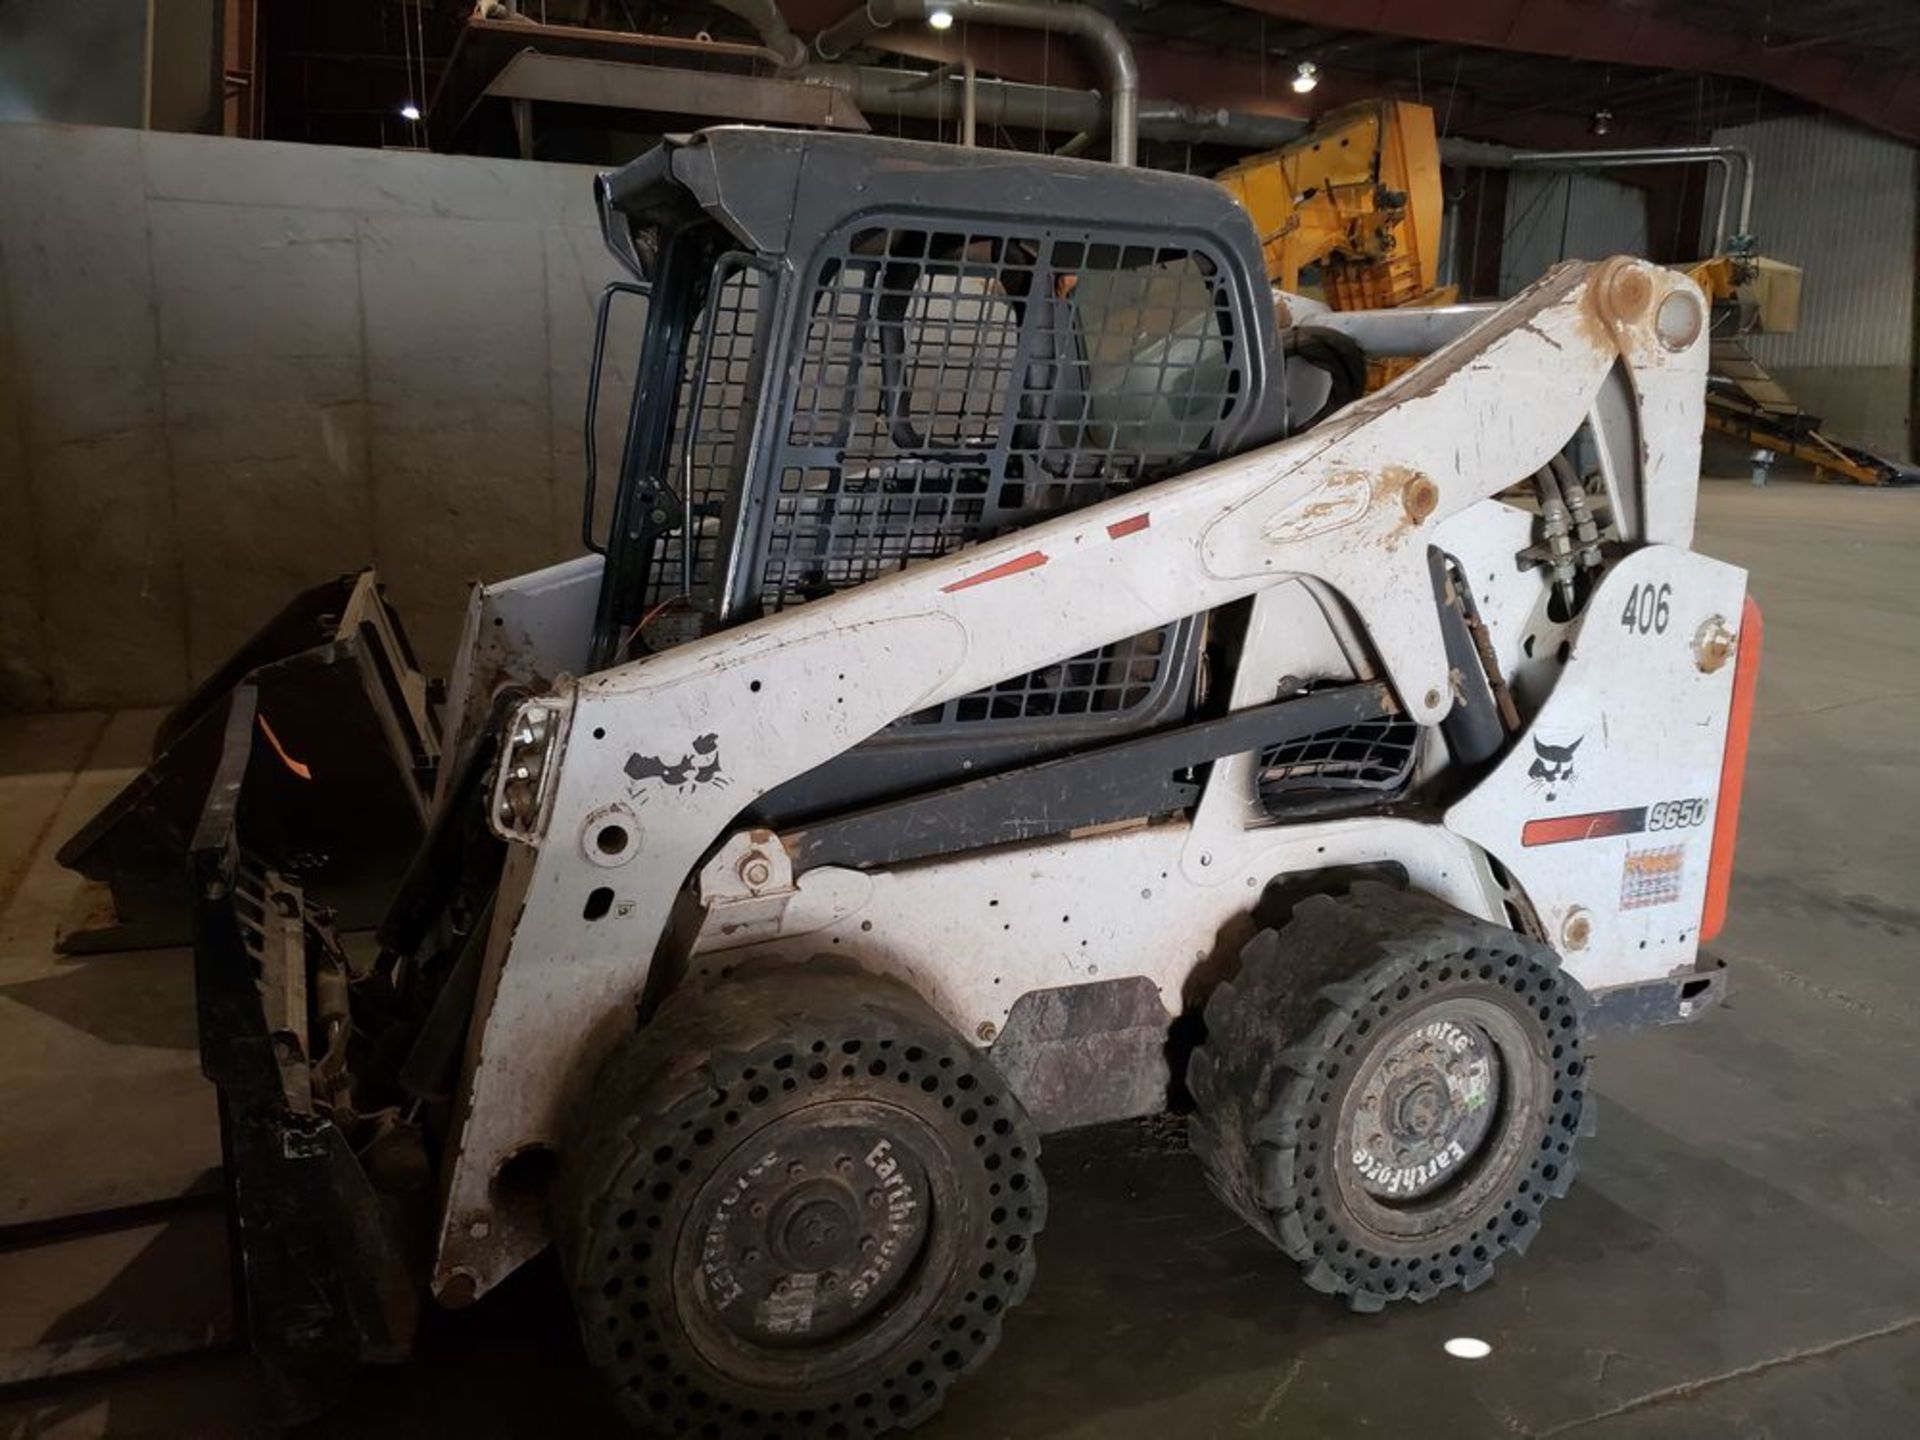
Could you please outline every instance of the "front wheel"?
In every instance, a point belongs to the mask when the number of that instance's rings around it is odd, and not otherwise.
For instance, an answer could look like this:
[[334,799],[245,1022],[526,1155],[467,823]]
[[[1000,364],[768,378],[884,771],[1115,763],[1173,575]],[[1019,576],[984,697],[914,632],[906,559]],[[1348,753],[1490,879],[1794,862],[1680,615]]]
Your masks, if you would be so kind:
[[1033,1241],[1046,1217],[1037,1138],[1025,1113],[990,1065],[903,987],[868,976],[794,968],[762,973],[668,1005],[611,1065],[587,1102],[595,1107],[565,1180],[560,1218],[586,1346],[629,1420],[663,1434],[715,1437],[864,1437],[917,1421],[938,1407],[949,1384],[991,1352],[1005,1312],[1023,1297],[1033,1277]]
[[1190,1063],[1189,1082],[1197,1104],[1190,1135],[1218,1195],[1301,1265],[1309,1285],[1370,1311],[1396,1299],[1424,1300],[1450,1286],[1477,1287],[1501,1254],[1526,1250],[1547,1199],[1564,1195],[1574,1176],[1573,1150],[1587,1105],[1582,1022],[1584,995],[1548,947],[1420,896],[1362,883],[1347,896],[1304,900],[1284,929],[1263,931],[1246,947],[1239,976],[1216,991],[1206,1006],[1207,1039]]

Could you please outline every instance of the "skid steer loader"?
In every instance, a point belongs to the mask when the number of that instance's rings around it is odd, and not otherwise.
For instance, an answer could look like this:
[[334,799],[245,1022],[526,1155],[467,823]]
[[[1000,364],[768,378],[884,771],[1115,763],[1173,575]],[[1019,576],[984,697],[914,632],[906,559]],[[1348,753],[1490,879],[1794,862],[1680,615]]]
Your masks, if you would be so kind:
[[[248,680],[233,690],[193,857],[204,1067],[219,1085],[254,1345],[285,1375],[404,1355],[424,1297],[470,1304],[549,1244],[559,1248],[589,1355],[634,1423],[666,1434],[868,1436],[922,1418],[987,1354],[1030,1283],[1046,1206],[1044,1134],[1179,1107],[1217,1194],[1327,1292],[1362,1310],[1482,1283],[1573,1181],[1596,1031],[1695,1018],[1720,997],[1722,975],[1698,953],[1724,911],[1760,628],[1740,571],[1691,551],[1706,350],[1702,296],[1686,278],[1631,260],[1565,264],[1389,385],[1292,435],[1281,334],[1248,218],[1209,182],[1088,163],[859,137],[723,128],[666,144],[598,182],[608,245],[630,273],[602,308],[644,296],[645,327],[616,486],[585,501],[585,556],[475,591],[445,698],[427,827],[371,949],[334,932],[322,883],[250,836],[249,792],[301,761],[302,715]],[[1598,466],[1589,486],[1564,458],[1578,437]]]

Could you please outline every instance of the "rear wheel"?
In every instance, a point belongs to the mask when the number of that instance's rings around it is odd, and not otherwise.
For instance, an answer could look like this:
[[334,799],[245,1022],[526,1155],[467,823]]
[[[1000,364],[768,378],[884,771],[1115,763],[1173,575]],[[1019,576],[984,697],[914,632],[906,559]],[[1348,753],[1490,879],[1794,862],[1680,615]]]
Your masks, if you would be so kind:
[[735,981],[667,1007],[610,1066],[590,1098],[596,1112],[568,1170],[561,1219],[586,1347],[630,1420],[663,1433],[717,1437],[868,1436],[921,1419],[938,1407],[949,1384],[991,1352],[1005,1311],[1023,1297],[1033,1276],[1033,1240],[1044,1222],[1045,1194],[1032,1125],[990,1065],[903,987],[873,977],[793,968]]
[[1574,1174],[1573,1149],[1587,1105],[1581,1018],[1585,998],[1547,946],[1420,897],[1368,882],[1344,897],[1304,900],[1284,929],[1263,931],[1245,950],[1240,975],[1217,990],[1206,1007],[1207,1039],[1190,1063],[1189,1080],[1197,1105],[1191,1136],[1217,1194],[1301,1265],[1310,1284],[1363,1310],[1483,1282],[1501,1253],[1526,1250],[1546,1200],[1565,1194]]

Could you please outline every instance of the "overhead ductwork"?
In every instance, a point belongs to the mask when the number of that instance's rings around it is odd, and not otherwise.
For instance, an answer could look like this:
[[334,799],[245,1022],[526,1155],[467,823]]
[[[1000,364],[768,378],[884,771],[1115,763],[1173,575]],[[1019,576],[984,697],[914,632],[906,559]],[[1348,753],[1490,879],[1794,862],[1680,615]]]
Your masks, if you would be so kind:
[[1076,36],[1090,45],[1104,75],[1109,112],[1106,120],[1112,162],[1122,165],[1135,164],[1138,123],[1138,72],[1131,46],[1118,25],[1103,13],[1083,5],[1028,4],[1015,0],[867,0],[859,7],[815,36],[814,50],[823,60],[838,60],[860,45],[872,43],[884,30],[901,21],[925,22],[938,11],[956,21],[1029,29]]
[[[979,125],[1065,134],[1096,132],[1103,126],[1104,98],[1093,91],[967,77],[951,70],[923,72],[863,66],[817,66],[806,77],[844,89],[863,115],[939,121],[964,120],[972,94],[972,112]],[[1147,99],[1139,104],[1136,127],[1142,137],[1163,141],[1219,144],[1254,150],[1277,148],[1293,140],[1306,129],[1304,122],[1288,118]]]
[[[1441,157],[1444,163],[1465,167],[1582,170],[1697,164],[1715,165],[1723,174],[1715,226],[1714,253],[1725,253],[1730,245],[1750,242],[1755,175],[1751,153],[1743,146],[1726,145],[1556,151],[1519,150],[1466,140],[1450,139],[1441,142]],[[1729,205],[1734,188],[1734,165],[1741,170],[1739,211],[1735,230],[1728,232]]]
[[796,69],[805,63],[809,53],[808,46],[789,27],[775,0],[715,0],[719,7],[747,22],[771,52],[775,54],[782,69]]

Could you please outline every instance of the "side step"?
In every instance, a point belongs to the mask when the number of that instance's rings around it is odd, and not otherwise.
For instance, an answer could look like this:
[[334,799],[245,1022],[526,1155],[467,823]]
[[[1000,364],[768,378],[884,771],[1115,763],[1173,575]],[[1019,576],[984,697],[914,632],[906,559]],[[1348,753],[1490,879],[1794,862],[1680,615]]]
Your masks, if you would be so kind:
[[185,944],[191,931],[187,884],[187,850],[220,758],[223,735],[235,693],[245,685],[256,695],[255,724],[264,754],[249,774],[238,814],[256,855],[278,870],[297,875],[315,899],[331,908],[344,929],[376,925],[425,830],[439,748],[426,681],[370,569],[303,592],[233,655],[160,725],[149,765],[59,851],[59,863],[111,888],[112,917],[70,916],[58,944],[67,954]]

